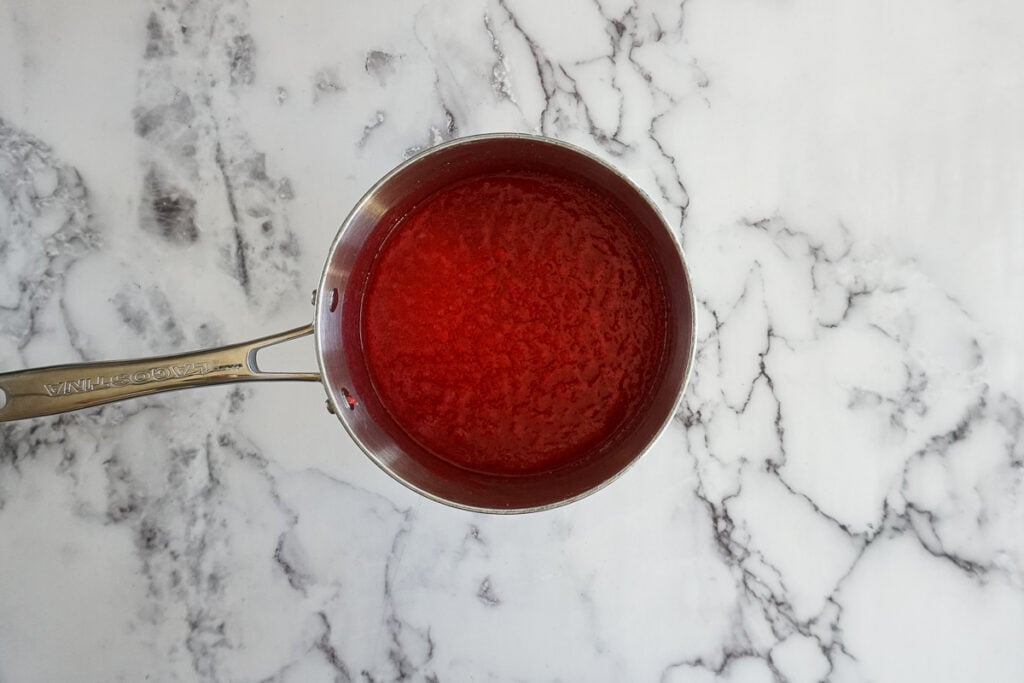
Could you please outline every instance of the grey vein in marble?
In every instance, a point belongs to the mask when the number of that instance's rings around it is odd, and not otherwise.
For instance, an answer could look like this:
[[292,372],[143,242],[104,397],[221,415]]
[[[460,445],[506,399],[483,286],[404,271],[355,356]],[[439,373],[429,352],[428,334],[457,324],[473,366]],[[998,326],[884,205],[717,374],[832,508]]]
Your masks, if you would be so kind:
[[[139,99],[134,113],[138,135],[145,140],[147,164],[140,217],[142,228],[184,248],[201,239],[213,239],[221,255],[221,265],[232,275],[252,304],[272,308],[299,282],[296,262],[300,247],[281,205],[292,193],[279,191],[282,186],[289,187],[287,179],[276,180],[267,174],[265,155],[255,150],[234,117],[217,114],[222,103],[237,91],[253,86],[258,45],[245,29],[248,7],[243,1],[208,5],[161,5],[152,12],[147,23],[148,39],[140,78]],[[338,88],[317,83],[317,93]]]

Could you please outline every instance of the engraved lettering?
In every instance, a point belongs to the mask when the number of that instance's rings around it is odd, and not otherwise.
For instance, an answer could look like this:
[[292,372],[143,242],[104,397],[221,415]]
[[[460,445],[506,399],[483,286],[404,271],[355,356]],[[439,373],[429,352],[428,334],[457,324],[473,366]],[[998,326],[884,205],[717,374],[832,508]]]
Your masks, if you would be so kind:
[[[244,367],[243,364],[223,364],[215,367],[214,370],[221,371],[237,369],[240,369]],[[201,374],[206,374],[207,371]]]
[[44,382],[43,387],[48,397],[56,397],[122,387],[132,384],[146,384],[208,374],[212,371],[207,361],[190,363],[158,366],[133,372],[102,376],[77,378],[50,384]]

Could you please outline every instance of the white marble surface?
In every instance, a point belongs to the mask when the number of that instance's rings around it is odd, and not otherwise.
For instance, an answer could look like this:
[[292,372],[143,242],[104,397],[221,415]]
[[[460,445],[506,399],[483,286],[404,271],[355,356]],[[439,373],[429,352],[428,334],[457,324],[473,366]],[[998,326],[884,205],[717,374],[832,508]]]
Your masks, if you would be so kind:
[[[0,0],[0,369],[164,353],[250,338],[309,322],[309,296],[338,223],[372,181],[412,152],[451,137],[497,130],[538,132],[583,145],[623,168],[660,202],[687,251],[700,303],[698,363],[678,419],[636,467],[609,488],[566,509],[509,519],[464,513],[419,498],[374,468],[325,410],[317,385],[265,385],[190,391],[0,426],[0,681],[794,681],[1024,681],[1024,322],[1024,9],[1016,2],[791,0],[384,2],[202,0],[140,3]],[[312,345],[298,344],[278,355],[281,366],[313,368]]]

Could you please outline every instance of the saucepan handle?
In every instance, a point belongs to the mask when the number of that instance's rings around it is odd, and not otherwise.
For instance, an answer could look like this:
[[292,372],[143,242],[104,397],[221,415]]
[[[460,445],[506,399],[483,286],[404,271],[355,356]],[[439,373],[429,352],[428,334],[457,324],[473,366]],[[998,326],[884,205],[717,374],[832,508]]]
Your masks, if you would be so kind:
[[257,367],[256,354],[262,348],[311,334],[315,331],[312,324],[292,330],[243,343],[190,353],[136,360],[73,364],[47,367],[0,374],[0,422],[57,414],[140,396],[179,389],[255,380],[282,380],[321,381],[318,373],[263,372]]

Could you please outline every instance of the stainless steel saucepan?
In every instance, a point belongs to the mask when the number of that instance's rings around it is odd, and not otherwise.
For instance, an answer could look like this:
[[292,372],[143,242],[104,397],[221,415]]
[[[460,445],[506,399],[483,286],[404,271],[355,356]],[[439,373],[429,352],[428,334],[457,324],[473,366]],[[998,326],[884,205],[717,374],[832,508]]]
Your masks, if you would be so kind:
[[[516,134],[490,134],[456,140],[434,147],[404,162],[379,181],[351,210],[330,248],[314,300],[315,314],[311,325],[244,343],[191,353],[139,360],[62,365],[0,374],[0,422],[56,414],[163,391],[243,381],[272,380],[321,381],[326,391],[328,404],[359,447],[390,476],[427,497],[459,508],[496,513],[536,511],[572,502],[604,486],[619,475],[650,446],[676,410],[693,361],[695,329],[693,292],[683,256],[662,216],[645,194],[616,169],[581,149],[546,138]],[[500,475],[468,471],[429,454],[394,422],[371,386],[360,338],[361,304],[370,266],[391,229],[411,208],[440,189],[478,173],[519,170],[550,171],[574,176],[610,198],[647,241],[664,281],[670,317],[667,353],[644,414],[599,455],[575,466],[538,474]],[[255,355],[262,348],[313,333],[320,373],[277,373],[260,371]]]

